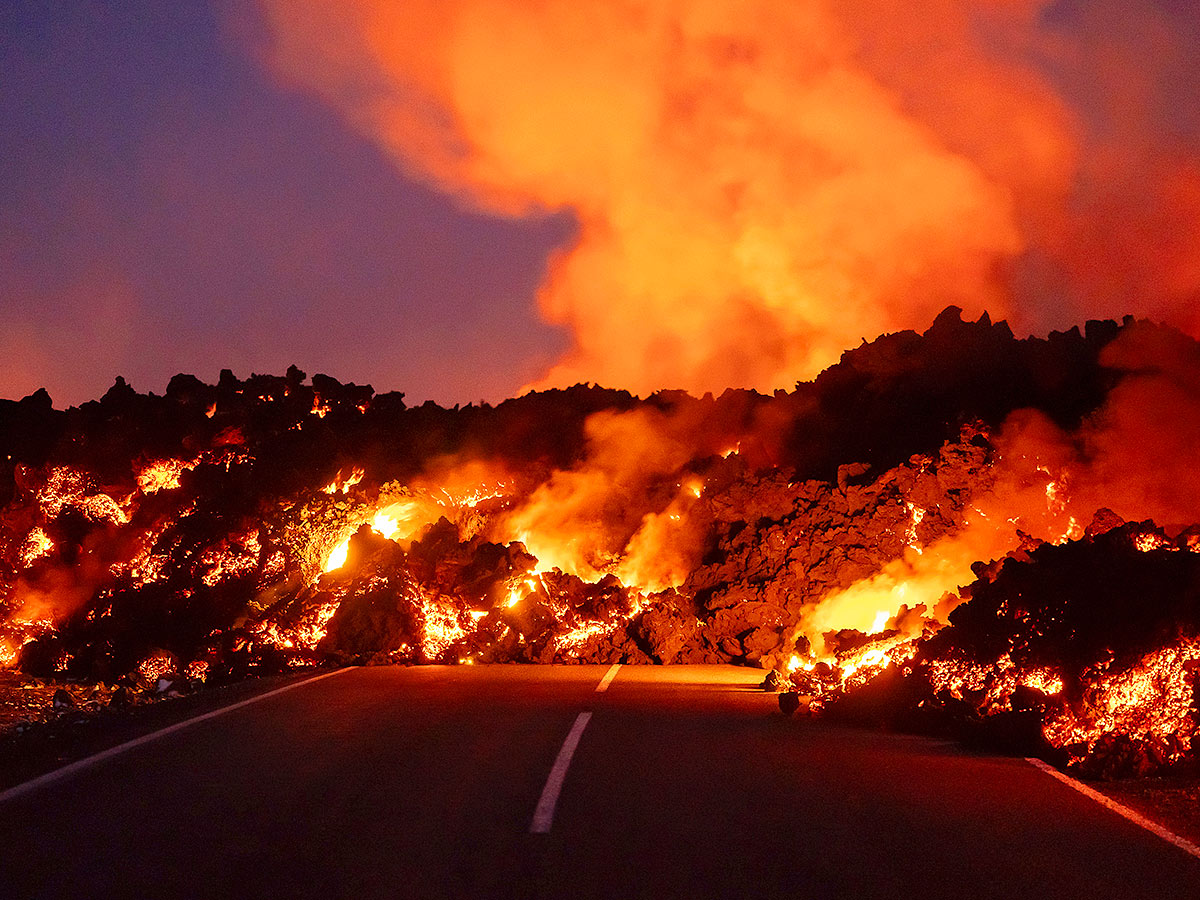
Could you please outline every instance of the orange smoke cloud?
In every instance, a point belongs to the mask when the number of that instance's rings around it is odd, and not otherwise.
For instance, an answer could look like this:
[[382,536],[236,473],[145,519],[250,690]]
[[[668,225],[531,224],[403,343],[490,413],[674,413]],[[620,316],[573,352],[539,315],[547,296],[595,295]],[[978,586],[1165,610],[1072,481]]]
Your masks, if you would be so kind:
[[[1080,124],[1047,77],[1027,60],[1045,41],[1039,30],[1040,0],[933,0],[920,10],[881,0],[722,3],[708,0],[555,3],[548,0],[261,0],[271,41],[267,56],[275,71],[327,99],[406,167],[471,205],[509,216],[565,207],[579,220],[578,241],[555,260],[538,299],[545,318],[569,327],[575,344],[541,382],[545,385],[591,380],[644,393],[665,387],[715,391],[731,385],[769,389],[810,377],[863,337],[926,324],[947,303],[1022,319],[1010,300],[1003,273],[1033,244],[1071,269],[1060,235],[1070,220],[1066,205],[1080,167]],[[1194,264],[1183,248],[1176,269]],[[1189,197],[1186,178],[1171,197]]]
[[1098,510],[1108,508],[1127,521],[1153,520],[1171,533],[1200,519],[1200,479],[1196,478],[1194,448],[1200,445],[1200,352],[1196,343],[1172,329],[1137,321],[1103,351],[1101,362],[1120,377],[1101,407],[1074,431],[1066,432],[1036,410],[1020,410],[1010,415],[995,439],[997,457],[992,473],[995,483],[975,496],[959,529],[927,547],[909,548],[880,572],[826,598],[809,612],[801,629],[818,647],[822,631],[844,628],[870,629],[879,616],[919,604],[942,620],[955,605],[944,597],[975,580],[974,563],[996,560],[1021,546],[1023,534],[1036,541],[1058,542],[1080,538]]
[[648,407],[624,413],[601,411],[586,421],[587,454],[574,468],[557,471],[500,521],[493,531],[500,540],[521,540],[546,570],[555,567],[591,580],[613,570],[626,583],[653,590],[681,584],[698,559],[704,524],[690,516],[703,492],[702,480],[684,471],[697,454],[693,423],[685,416],[672,417]]

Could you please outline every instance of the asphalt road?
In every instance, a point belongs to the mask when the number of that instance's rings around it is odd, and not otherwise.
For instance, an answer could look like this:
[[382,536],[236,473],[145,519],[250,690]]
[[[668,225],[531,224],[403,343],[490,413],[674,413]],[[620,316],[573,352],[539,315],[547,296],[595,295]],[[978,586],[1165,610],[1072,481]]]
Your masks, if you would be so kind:
[[[606,693],[595,693],[604,667],[366,668],[336,675],[201,722],[0,804],[0,897],[89,898],[600,898],[1006,898],[1200,898],[1200,861],[1095,804],[1021,760],[972,755],[937,741],[867,732],[780,717],[773,697],[755,690],[761,672],[713,667],[622,667]],[[530,834],[533,813],[567,733],[584,710],[593,712],[570,763],[548,834]]]

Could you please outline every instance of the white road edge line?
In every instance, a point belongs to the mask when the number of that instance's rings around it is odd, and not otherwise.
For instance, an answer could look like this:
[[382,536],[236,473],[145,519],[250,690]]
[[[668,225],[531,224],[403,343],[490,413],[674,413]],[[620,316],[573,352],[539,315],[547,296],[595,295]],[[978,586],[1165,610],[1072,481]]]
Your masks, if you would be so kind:
[[582,734],[592,716],[592,712],[582,712],[577,717],[556,758],[536,807],[530,828],[530,834],[549,833],[552,823],[558,798],[569,766]]
[[618,671],[621,667],[621,664],[613,664],[608,670],[595,689],[596,694],[606,692],[609,686],[616,676]]
[[353,667],[325,673],[293,683],[182,721],[112,747],[64,766],[0,792],[0,803],[19,797],[140,746],[153,742],[173,733],[232,711],[303,686],[352,670]]
[[1200,847],[1098,791],[1068,776],[1041,760],[1034,758],[1026,758],[1027,762],[1103,806],[1197,858],[1200,858]]

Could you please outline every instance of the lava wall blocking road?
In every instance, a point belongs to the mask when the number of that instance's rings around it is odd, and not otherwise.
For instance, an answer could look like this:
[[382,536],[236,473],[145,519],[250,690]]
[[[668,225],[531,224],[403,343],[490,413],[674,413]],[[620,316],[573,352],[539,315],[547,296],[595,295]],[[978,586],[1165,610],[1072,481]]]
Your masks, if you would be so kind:
[[[292,369],[282,376],[223,374],[216,386],[179,374],[161,396],[137,393],[120,379],[101,400],[59,412],[44,393],[0,404],[5,461],[0,471],[0,642],[4,663],[32,672],[112,681],[175,670],[194,679],[218,679],[324,661],[739,662],[787,673],[811,709],[832,705],[891,668],[946,657],[981,595],[993,605],[1008,576],[980,585],[980,573],[1010,560],[1033,566],[1042,547],[1088,549],[1125,520],[1147,523],[1125,539],[1139,565],[1166,552],[1192,558],[1189,526],[1200,520],[1200,497],[1186,474],[1200,427],[1200,347],[1178,331],[1129,319],[1018,341],[1003,322],[966,322],[950,307],[922,334],[902,331],[862,344],[813,381],[770,395],[734,389],[716,397],[663,391],[645,398],[592,386],[533,393],[498,405],[445,409]],[[974,698],[978,716],[1010,711],[1015,687],[1046,693],[1046,733],[1060,744],[1095,746],[1110,719],[1132,734],[1131,717],[1105,719],[1093,696],[1072,687],[1101,661],[1055,660],[1053,641],[1028,666],[1009,650],[971,651],[971,666],[1029,670]],[[1116,629],[1106,677],[1117,677],[1200,632],[1192,605],[1174,603],[1150,647],[1122,648]],[[1086,602],[1062,607],[1068,625],[1089,614]],[[981,677],[939,687],[965,697]],[[1190,752],[1190,739],[1163,752],[1169,758]],[[1053,727],[1070,711],[1085,727]]]

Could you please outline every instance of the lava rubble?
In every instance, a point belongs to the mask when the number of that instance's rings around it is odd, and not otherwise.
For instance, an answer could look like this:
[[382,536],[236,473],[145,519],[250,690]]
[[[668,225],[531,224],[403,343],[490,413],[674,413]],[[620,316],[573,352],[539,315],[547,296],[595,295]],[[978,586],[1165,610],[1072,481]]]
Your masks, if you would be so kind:
[[[59,412],[44,391],[0,405],[0,664],[30,676],[98,685],[86,702],[154,695],[307,665],[390,662],[734,663],[764,667],[785,709],[978,736],[1108,776],[1149,771],[1195,758],[1200,618],[1200,491],[1144,450],[1189,446],[1200,418],[1200,346],[1176,331],[1129,319],[1018,341],[1003,322],[967,322],[951,307],[924,333],[889,334],[853,350],[814,381],[769,396],[738,389],[698,398],[667,390],[644,399],[591,386],[535,393],[499,404],[446,409],[299,371],[206,384],[187,374],[173,377],[164,396],[138,394],[120,379],[101,400]],[[1144,418],[1167,395],[1169,417]]]

